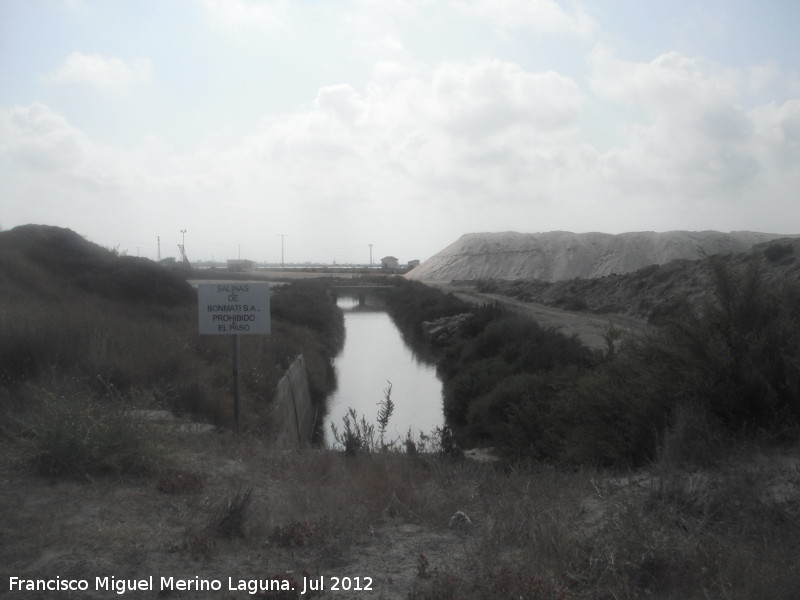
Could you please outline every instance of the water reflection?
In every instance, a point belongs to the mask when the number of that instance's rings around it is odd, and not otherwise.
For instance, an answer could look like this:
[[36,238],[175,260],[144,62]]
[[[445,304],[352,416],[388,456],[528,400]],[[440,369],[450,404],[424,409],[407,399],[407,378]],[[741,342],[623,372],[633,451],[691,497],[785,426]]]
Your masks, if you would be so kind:
[[357,298],[339,297],[338,304],[344,311],[346,335],[344,348],[335,361],[338,389],[328,400],[328,413],[324,429],[326,442],[330,445],[333,441],[330,429],[331,421],[342,431],[342,419],[350,406],[374,424],[378,409],[377,403],[383,399],[384,391],[391,381],[395,410],[389,425],[388,439],[404,438],[410,427],[415,437],[419,430],[428,433],[443,423],[442,408],[442,387],[434,365],[423,360],[406,345],[399,331],[385,310],[369,306],[359,306]]

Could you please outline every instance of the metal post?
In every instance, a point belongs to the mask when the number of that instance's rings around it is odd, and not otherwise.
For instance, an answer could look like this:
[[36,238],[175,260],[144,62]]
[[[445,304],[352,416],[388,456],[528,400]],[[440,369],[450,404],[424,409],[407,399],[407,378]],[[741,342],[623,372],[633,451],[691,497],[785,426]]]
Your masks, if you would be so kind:
[[240,431],[239,424],[239,407],[240,385],[240,371],[239,367],[240,345],[240,334],[233,334],[233,367],[234,389],[234,402],[233,406],[234,420],[234,433],[238,436]]
[[297,360],[291,365],[286,374],[287,379],[289,384],[294,410],[296,424],[296,428],[298,439],[298,446],[302,446],[303,441],[300,429],[299,418],[295,394],[292,381],[293,370]]

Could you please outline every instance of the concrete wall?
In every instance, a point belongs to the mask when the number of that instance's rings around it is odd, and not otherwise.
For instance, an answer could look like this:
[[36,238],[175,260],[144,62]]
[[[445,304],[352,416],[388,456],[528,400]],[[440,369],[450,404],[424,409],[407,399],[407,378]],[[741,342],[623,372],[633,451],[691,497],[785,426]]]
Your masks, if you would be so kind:
[[273,401],[273,435],[276,446],[284,448],[292,448],[308,444],[311,440],[316,408],[312,404],[310,396],[305,362],[302,354],[296,358],[277,385]]

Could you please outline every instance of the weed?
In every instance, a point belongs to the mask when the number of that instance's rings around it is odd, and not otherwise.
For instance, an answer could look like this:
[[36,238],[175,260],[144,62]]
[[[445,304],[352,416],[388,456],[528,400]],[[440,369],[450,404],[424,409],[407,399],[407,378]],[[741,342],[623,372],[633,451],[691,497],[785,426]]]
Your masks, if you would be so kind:
[[377,417],[379,442],[380,449],[384,451],[388,448],[385,442],[385,433],[394,410],[394,403],[391,399],[391,394],[392,386],[391,382],[387,382],[388,386],[384,391],[384,399],[378,403],[379,409]]
[[244,528],[252,498],[253,488],[249,487],[244,491],[240,488],[210,516],[208,529],[221,537],[227,538],[240,537],[245,537],[245,532]]
[[340,433],[334,423],[331,421],[331,429],[334,440],[344,448],[345,453],[349,456],[354,456],[360,452],[371,452],[375,446],[375,440],[374,425],[368,423],[363,415],[359,418],[355,410],[351,406],[343,417],[344,430]]
[[457,443],[455,433],[449,425],[445,425],[436,427],[434,431],[434,436],[438,449],[439,454],[445,458],[450,459],[460,459],[464,457],[463,452]]
[[420,553],[417,558],[417,578],[427,578],[431,576],[429,569],[430,565],[429,561],[424,554]]

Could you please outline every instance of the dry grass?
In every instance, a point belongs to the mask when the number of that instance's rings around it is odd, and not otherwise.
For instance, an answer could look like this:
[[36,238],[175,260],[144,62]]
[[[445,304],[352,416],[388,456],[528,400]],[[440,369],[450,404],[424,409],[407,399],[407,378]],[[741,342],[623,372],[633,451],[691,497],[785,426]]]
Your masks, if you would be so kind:
[[[360,598],[533,598],[792,599],[800,584],[798,553],[800,478],[796,456],[740,457],[726,465],[692,472],[675,467],[668,475],[643,472],[623,477],[594,472],[570,472],[538,466],[510,470],[497,466],[394,453],[351,456],[326,450],[276,451],[257,438],[234,439],[225,434],[200,437],[153,431],[154,440],[163,445],[168,460],[162,470],[146,478],[113,483],[59,480],[53,484],[4,464],[0,528],[9,543],[0,551],[0,564],[8,565],[3,575],[43,575],[50,571],[92,577],[100,572],[130,577],[148,574],[257,577],[275,573],[373,577],[373,594],[361,593]],[[467,514],[471,524],[453,529],[447,526],[456,510]],[[234,513],[236,523],[227,536],[215,526]],[[223,593],[196,596],[223,599]]]
[[[372,591],[350,594],[358,598],[695,599],[796,600],[800,584],[800,471],[797,452],[759,455],[755,448],[735,450],[715,442],[715,428],[690,411],[678,413],[673,428],[659,439],[660,461],[634,474],[561,470],[539,465],[511,467],[444,459],[426,452],[424,442],[413,452],[344,453],[324,450],[276,451],[256,433],[268,415],[264,400],[285,359],[302,350],[309,362],[313,390],[319,395],[327,378],[329,347],[311,328],[288,319],[315,311],[288,311],[268,343],[250,340],[242,379],[247,393],[242,415],[255,426],[239,440],[227,433],[198,435],[117,418],[131,408],[169,408],[224,423],[229,417],[229,343],[197,336],[191,307],[118,306],[68,286],[58,293],[49,290],[45,274],[11,265],[0,276],[8,291],[0,303],[0,410],[0,585],[7,586],[8,577],[155,577],[254,578],[280,573],[297,581],[305,575],[371,577]],[[181,597],[231,599],[231,594],[214,592]],[[687,466],[687,457],[699,457],[706,458],[699,466]],[[36,596],[22,592],[3,596],[28,600]]]

